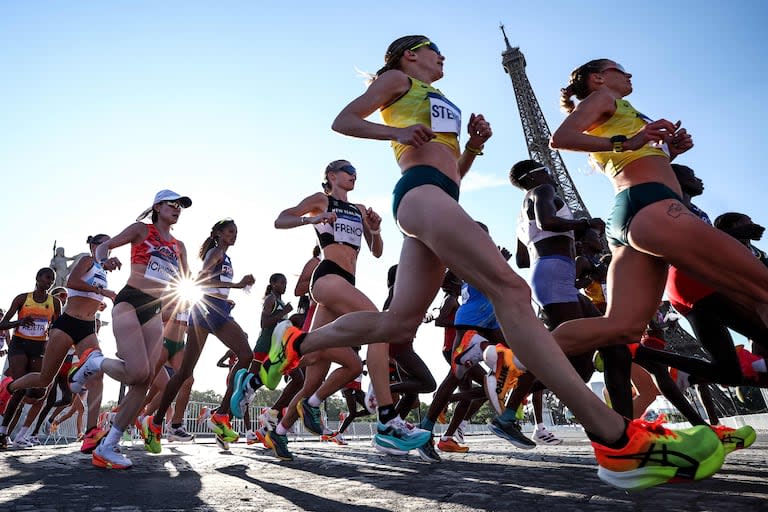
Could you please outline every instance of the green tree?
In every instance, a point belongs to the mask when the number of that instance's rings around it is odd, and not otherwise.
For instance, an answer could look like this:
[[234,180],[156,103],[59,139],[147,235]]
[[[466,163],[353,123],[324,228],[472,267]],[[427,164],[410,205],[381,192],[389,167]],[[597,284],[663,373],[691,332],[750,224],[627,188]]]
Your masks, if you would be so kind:
[[201,391],[195,390],[193,389],[190,394],[190,401],[194,402],[211,403],[220,403],[223,397],[222,395],[213,390]]

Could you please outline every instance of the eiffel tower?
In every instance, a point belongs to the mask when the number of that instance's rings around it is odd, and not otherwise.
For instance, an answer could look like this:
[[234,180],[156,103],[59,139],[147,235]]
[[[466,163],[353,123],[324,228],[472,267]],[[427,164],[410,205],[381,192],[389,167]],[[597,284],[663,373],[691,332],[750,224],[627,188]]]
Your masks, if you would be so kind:
[[[584,217],[591,218],[589,213],[570,176],[558,151],[551,149],[549,143],[551,132],[525,72],[526,60],[519,47],[511,47],[502,23],[500,27],[507,48],[502,52],[502,66],[511,79],[514,90],[530,158],[543,164],[553,171],[560,197],[562,197],[573,213],[575,218]],[[664,336],[671,351],[691,356],[701,356],[705,354],[697,340],[675,322],[666,329]],[[662,312],[666,313],[669,307],[668,302],[666,307],[662,307]],[[608,245],[604,242],[606,250]]]
[[553,172],[557,185],[558,192],[573,213],[575,218],[585,217],[591,218],[587,208],[578,192],[558,151],[551,149],[549,143],[551,132],[545,119],[525,71],[526,62],[523,54],[518,47],[511,47],[502,23],[501,28],[506,46],[505,50],[502,54],[502,65],[505,71],[511,78],[530,158],[545,165]]

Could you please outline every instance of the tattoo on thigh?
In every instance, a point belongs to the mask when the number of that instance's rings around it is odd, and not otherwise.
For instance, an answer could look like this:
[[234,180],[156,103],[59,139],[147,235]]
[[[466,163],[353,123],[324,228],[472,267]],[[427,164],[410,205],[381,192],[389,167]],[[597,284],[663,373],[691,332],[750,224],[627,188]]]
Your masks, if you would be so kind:
[[687,215],[697,217],[680,203],[675,202],[670,205],[667,211],[667,215],[675,219],[676,219],[683,215]]

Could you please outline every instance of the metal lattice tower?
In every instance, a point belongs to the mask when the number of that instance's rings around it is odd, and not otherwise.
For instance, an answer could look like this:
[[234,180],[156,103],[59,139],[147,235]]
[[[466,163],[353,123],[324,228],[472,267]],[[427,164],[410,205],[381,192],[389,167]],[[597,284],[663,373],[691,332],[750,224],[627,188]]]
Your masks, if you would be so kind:
[[518,47],[512,47],[507,38],[503,25],[500,25],[507,48],[502,54],[502,64],[505,71],[511,78],[514,90],[530,158],[544,164],[553,172],[558,185],[558,192],[573,213],[575,218],[584,217],[591,218],[572,180],[558,151],[551,149],[549,143],[551,132],[545,119],[525,71],[526,62],[523,54]]

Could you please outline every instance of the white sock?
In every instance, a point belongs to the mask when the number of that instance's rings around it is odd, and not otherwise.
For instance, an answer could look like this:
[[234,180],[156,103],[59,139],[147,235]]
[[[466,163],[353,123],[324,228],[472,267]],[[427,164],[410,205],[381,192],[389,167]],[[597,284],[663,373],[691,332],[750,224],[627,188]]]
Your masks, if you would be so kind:
[[542,423],[538,423],[536,427],[537,430],[546,430],[546,428],[544,424]]
[[106,446],[107,445],[113,446],[118,444],[122,437],[123,430],[118,427],[113,425],[110,429],[108,433],[103,442]]
[[275,430],[275,432],[279,435],[286,435],[288,431],[288,429],[287,428],[283,426],[282,422],[278,424]]
[[768,368],[766,365],[766,361],[764,358],[759,360],[752,362],[752,368],[757,372],[766,373],[768,372]]
[[322,402],[320,398],[319,399],[317,395],[315,392],[308,400],[308,404],[313,407],[318,407],[320,406]]
[[443,441],[447,441],[452,438],[446,435],[442,435],[440,440]]
[[7,434],[7,426],[0,425],[0,434]]

